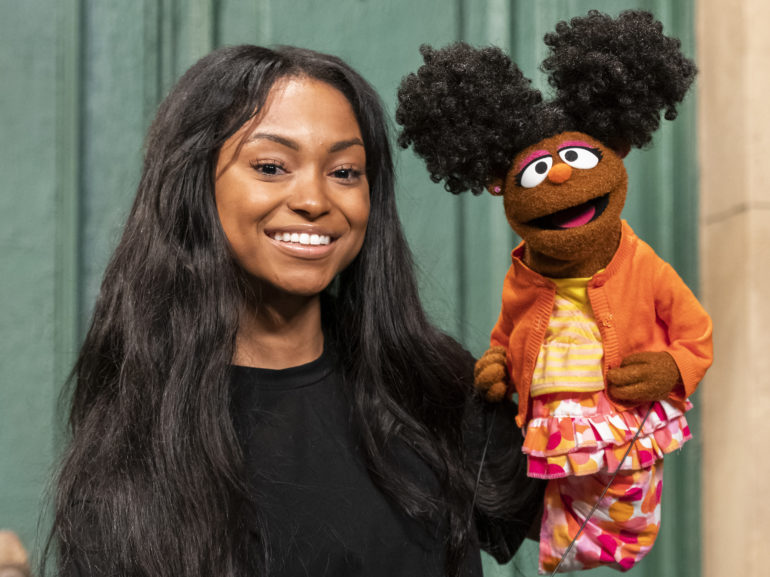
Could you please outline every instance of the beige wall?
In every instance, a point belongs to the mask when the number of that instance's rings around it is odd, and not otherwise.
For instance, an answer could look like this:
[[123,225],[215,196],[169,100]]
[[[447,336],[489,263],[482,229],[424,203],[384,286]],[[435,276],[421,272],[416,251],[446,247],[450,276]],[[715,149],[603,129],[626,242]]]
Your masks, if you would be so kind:
[[702,187],[701,238],[703,303],[714,318],[715,360],[700,394],[703,414],[703,574],[707,577],[738,575],[742,577],[766,576],[769,572],[767,559],[770,511],[770,460],[765,456],[770,436],[770,29],[770,3],[765,0],[696,0],[699,77],[699,155]]

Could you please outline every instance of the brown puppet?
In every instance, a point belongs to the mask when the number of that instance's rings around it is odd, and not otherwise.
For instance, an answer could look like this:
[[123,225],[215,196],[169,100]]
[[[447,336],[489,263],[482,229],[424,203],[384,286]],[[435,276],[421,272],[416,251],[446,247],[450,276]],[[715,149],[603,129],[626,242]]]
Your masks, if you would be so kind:
[[456,43],[438,51],[423,45],[424,65],[401,81],[396,119],[403,127],[398,144],[412,147],[426,162],[431,178],[454,194],[467,190],[501,195],[508,222],[524,241],[512,251],[512,264],[504,281],[501,314],[491,334],[491,346],[476,365],[476,385],[491,401],[518,394],[517,424],[524,429],[529,476],[548,480],[540,533],[540,573],[584,569],[605,565],[627,571],[649,551],[658,532],[664,455],[682,446],[691,436],[684,414],[691,406],[688,400],[712,361],[711,320],[679,276],[621,218],[628,182],[623,159],[631,148],[647,145],[660,122],[661,111],[671,121],[697,70],[681,52],[679,40],[663,35],[662,26],[647,12],[627,11],[616,18],[595,11],[561,24],[544,38],[550,51],[542,65],[556,94],[547,102],[500,49]]

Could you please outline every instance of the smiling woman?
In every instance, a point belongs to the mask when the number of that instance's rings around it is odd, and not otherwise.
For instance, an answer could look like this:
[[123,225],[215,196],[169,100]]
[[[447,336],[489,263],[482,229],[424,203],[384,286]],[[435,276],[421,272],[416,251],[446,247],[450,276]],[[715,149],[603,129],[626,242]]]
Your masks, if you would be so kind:
[[261,113],[224,143],[217,162],[216,199],[220,220],[237,262],[263,289],[265,284],[284,292],[301,295],[318,295],[357,255],[363,243],[369,211],[369,187],[366,175],[366,152],[352,108],[342,93],[325,83],[309,79],[297,78],[278,82],[273,88]]
[[[301,49],[242,46],[218,50],[191,67],[161,105],[149,134],[142,178],[122,238],[105,273],[93,320],[74,370],[70,442],[59,473],[51,544],[56,546],[61,574],[69,576],[334,575],[481,576],[480,545],[502,560],[512,557],[536,516],[543,485],[526,478],[519,453],[522,435],[512,424],[514,407],[483,407],[472,388],[472,359],[458,344],[429,324],[420,303],[410,257],[396,212],[392,159],[381,105],[370,85],[338,58]],[[490,440],[484,469],[476,481],[485,438]]]
[[[279,369],[315,360],[324,349],[320,318],[320,294],[358,254],[364,241],[369,213],[369,186],[366,174],[366,152],[356,118],[349,102],[339,90],[323,82],[304,77],[281,79],[273,86],[261,111],[224,143],[217,162],[215,191],[218,214],[235,261],[248,276],[249,294],[259,299],[259,305],[243,309],[234,360],[239,364]],[[264,338],[269,333],[277,333],[277,338]],[[284,338],[288,332],[293,333],[291,340]]]

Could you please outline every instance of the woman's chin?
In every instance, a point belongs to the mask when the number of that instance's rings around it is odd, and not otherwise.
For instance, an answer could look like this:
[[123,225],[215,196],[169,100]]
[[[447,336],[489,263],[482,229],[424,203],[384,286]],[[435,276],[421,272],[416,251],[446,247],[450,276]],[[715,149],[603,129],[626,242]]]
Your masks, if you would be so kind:
[[316,297],[328,287],[333,279],[321,278],[314,278],[307,276],[300,276],[297,278],[282,278],[269,281],[260,281],[261,287],[260,293],[263,300],[294,298],[309,298]]

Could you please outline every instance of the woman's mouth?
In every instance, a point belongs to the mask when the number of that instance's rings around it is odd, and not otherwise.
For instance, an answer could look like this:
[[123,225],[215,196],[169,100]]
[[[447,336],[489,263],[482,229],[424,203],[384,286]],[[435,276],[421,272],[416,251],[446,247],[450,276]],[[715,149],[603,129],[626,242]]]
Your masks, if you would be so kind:
[[604,211],[607,207],[609,202],[609,194],[607,194],[576,206],[561,210],[552,214],[537,218],[527,224],[535,227],[548,230],[566,230],[583,226],[597,219]]
[[328,235],[309,233],[291,233],[287,232],[285,233],[277,232],[268,236],[279,242],[309,246],[330,245],[332,238]]

